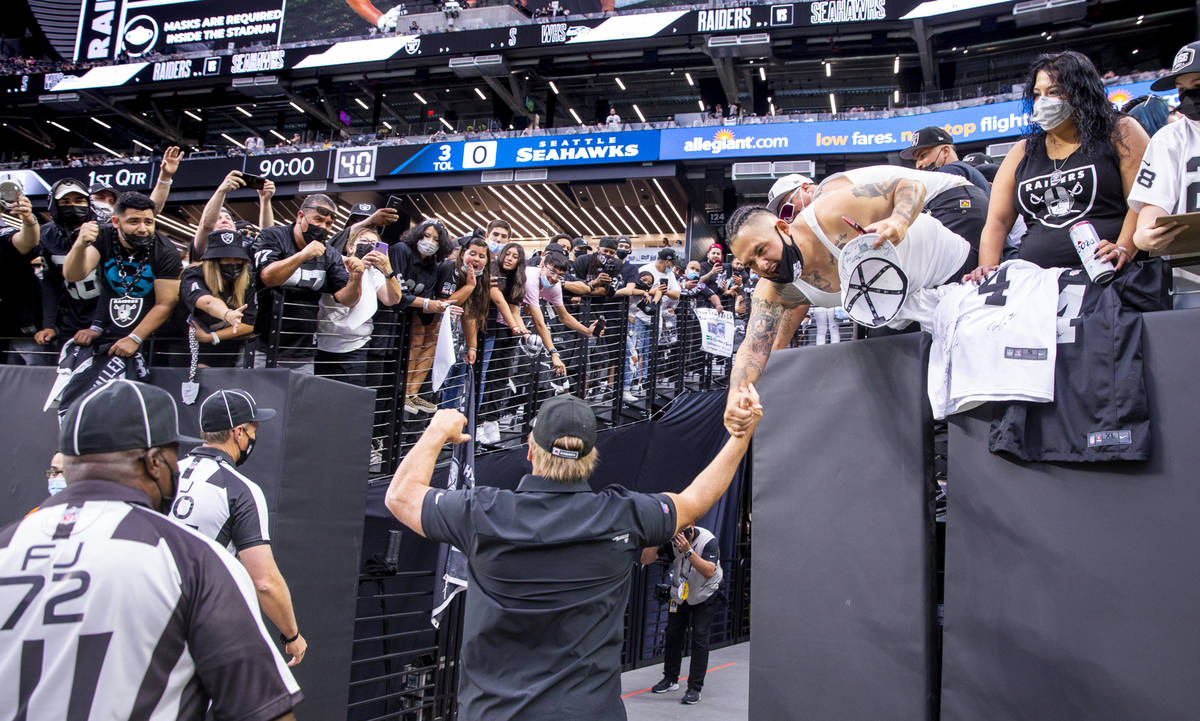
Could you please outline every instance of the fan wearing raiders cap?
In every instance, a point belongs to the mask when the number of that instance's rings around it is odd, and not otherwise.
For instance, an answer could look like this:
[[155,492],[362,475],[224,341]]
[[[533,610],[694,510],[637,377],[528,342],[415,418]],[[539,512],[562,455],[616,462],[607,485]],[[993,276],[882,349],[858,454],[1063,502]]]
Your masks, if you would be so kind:
[[[241,171],[232,170],[226,176],[205,205],[190,248],[188,256],[193,261],[202,257],[207,249],[207,242],[212,231],[237,230],[238,221],[226,203],[229,194],[246,187],[246,181]],[[275,184],[270,179],[263,179],[262,187],[257,189],[259,201],[259,228],[269,228],[274,226],[274,216],[271,201],[276,189]],[[253,243],[247,235],[242,241],[249,247]]]
[[348,239],[358,228],[373,228],[382,233],[383,229],[399,221],[399,213],[394,208],[386,206],[380,208],[370,202],[360,202],[350,206],[348,217],[343,229],[331,239],[329,245],[341,253],[345,254],[345,249]]
[[[442,445],[464,443],[466,418],[455,410],[440,410],[397,469],[386,495],[386,507],[406,526],[431,540],[453,544],[467,556],[468,569],[459,686],[459,718],[493,721],[564,718],[582,721],[607,721],[627,718],[620,696],[622,623],[631,583],[630,569],[644,548],[663,544],[703,515],[724,494],[747,449],[750,435],[729,439],[710,464],[680,493],[638,494],[615,484],[595,492],[587,482],[599,459],[596,443],[596,419],[590,407],[576,396],[562,395],[543,402],[527,446],[533,474],[523,476],[515,490],[502,490],[481,479],[473,488],[457,490],[430,489],[430,480]],[[752,431],[762,411],[752,386],[735,396],[750,415],[747,431]]]
[[[734,400],[737,390],[761,377],[786,311],[802,306],[837,307],[843,303],[839,258],[842,248],[864,232],[877,234],[875,249],[889,243],[895,246],[896,264],[904,272],[903,293],[955,282],[969,269],[969,243],[923,212],[924,186],[894,178],[888,182],[854,186],[820,195],[790,223],[763,206],[744,206],[735,211],[726,225],[726,237],[735,256],[763,279],[755,287],[745,339],[735,357],[724,421],[731,434],[742,433],[750,415],[736,407]],[[887,324],[900,329],[916,318],[905,308]]]
[[275,409],[259,408],[249,392],[239,389],[226,389],[212,394],[201,403],[199,418],[204,443],[179,462],[180,473],[177,493],[168,515],[173,520],[210,538],[236,556],[250,575],[262,610],[277,628],[286,653],[292,656],[289,667],[301,663],[308,645],[299,631],[288,586],[276,564],[270,544],[268,509],[261,487],[236,469],[250,457],[255,447],[259,423],[276,417]]
[[209,234],[203,259],[185,269],[181,275],[180,295],[189,313],[188,320],[200,346],[198,362],[208,367],[235,367],[241,358],[245,338],[253,333],[257,315],[257,302],[249,252],[240,234],[233,230],[219,230]]
[[912,160],[918,170],[946,173],[959,176],[966,179],[986,194],[990,192],[990,182],[972,165],[960,160],[951,135],[943,127],[931,126],[920,129],[914,136],[912,145],[900,151],[900,158],[904,160]]
[[1170,73],[1156,80],[1151,86],[1153,91],[1178,90],[1180,100],[1177,110],[1183,119],[1165,126],[1150,138],[1128,197],[1129,207],[1138,213],[1133,241],[1137,248],[1147,251],[1162,251],[1187,227],[1175,222],[1156,227],[1159,218],[1166,215],[1200,212],[1200,127],[1200,40],[1184,46],[1176,55]]
[[6,619],[0,633],[0,694],[6,716],[30,720],[164,718],[201,721],[211,709],[212,718],[257,721],[293,718],[291,710],[301,698],[298,685],[272,642],[260,617],[252,583],[244,568],[213,542],[163,516],[176,491],[178,445],[196,440],[179,435],[176,403],[164,389],[120,379],[87,394],[69,412],[58,434],[67,487],[19,522],[0,529],[0,578],[5,579]]

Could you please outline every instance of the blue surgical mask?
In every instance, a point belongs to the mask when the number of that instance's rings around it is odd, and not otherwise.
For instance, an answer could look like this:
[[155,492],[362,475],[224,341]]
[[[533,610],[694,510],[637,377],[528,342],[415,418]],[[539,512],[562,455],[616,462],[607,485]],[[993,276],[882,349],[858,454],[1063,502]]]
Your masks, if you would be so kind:
[[694,280],[699,279],[700,275],[698,271],[690,270],[686,274],[686,278],[689,280]]
[[759,277],[757,273],[752,272],[751,274],[750,272],[749,278],[751,282],[758,281]]
[[47,481],[48,491],[51,496],[55,495],[66,488],[66,483],[64,475],[60,474],[48,477]]
[[551,288],[555,285],[549,281],[545,276],[539,276],[540,278],[542,288],[547,289]]
[[493,255],[498,256],[503,247],[501,243],[489,240],[487,243],[489,249]]

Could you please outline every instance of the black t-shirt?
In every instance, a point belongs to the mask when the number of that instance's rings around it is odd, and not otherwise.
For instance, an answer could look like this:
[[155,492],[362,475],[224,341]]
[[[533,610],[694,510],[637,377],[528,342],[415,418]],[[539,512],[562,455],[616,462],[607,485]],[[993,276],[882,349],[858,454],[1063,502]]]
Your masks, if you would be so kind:
[[611,281],[605,288],[605,295],[589,295],[591,308],[606,308],[622,303],[622,298],[613,294],[628,284],[624,280],[624,269],[620,260],[615,258],[604,260],[608,257],[598,253],[590,253],[578,259],[572,263],[571,270],[576,279],[585,282],[589,282],[597,278],[605,269],[606,264],[610,269],[609,273]]
[[460,288],[454,259],[448,258],[437,265],[437,269],[436,292],[434,297],[439,300],[446,300]]
[[101,226],[94,246],[101,256],[98,265],[101,292],[94,319],[101,327],[101,340],[111,340],[129,335],[156,303],[154,284],[156,280],[178,280],[183,267],[178,249],[155,232],[152,246],[148,251],[134,252],[126,250],[119,239],[117,229],[111,226]]
[[1118,239],[1128,208],[1122,183],[1119,161],[1111,145],[1105,144],[1097,153],[1089,155],[1081,147],[1064,160],[1051,161],[1043,148],[1022,158],[1016,170],[1016,207],[1026,222],[1027,230],[1022,240],[1019,257],[1043,267],[1081,267],[1082,263],[1069,237],[1069,228],[1080,221],[1091,222],[1100,238],[1114,242]]
[[[349,283],[349,274],[339,253],[328,245],[322,256],[305,260],[277,289],[285,293],[286,306],[282,311],[280,347],[284,349],[299,350],[306,353],[315,346],[316,321],[319,297],[323,293],[337,293]],[[272,263],[299,253],[293,234],[294,224],[263,229],[254,245],[254,256],[259,286],[266,287],[261,280],[261,272]],[[273,312],[281,312],[277,306]]]
[[0,336],[30,336],[38,330],[41,320],[41,309],[39,284],[30,262],[36,254],[36,247],[24,254],[20,253],[12,242],[19,231],[14,228],[0,227]]
[[93,270],[82,281],[66,282],[62,270],[73,242],[74,233],[67,233],[56,223],[41,224],[40,252],[43,260],[42,296],[43,304],[42,323],[43,327],[56,329],[61,336],[70,336],[79,330],[89,327],[101,291],[97,270]]
[[438,265],[432,258],[423,258],[405,242],[398,242],[390,246],[388,253],[393,270],[397,272],[403,291],[400,307],[408,307],[418,298],[435,298],[438,286]]
[[[190,314],[189,319],[197,323],[211,333],[229,326],[224,319],[214,317],[196,307],[196,303],[202,296],[211,295],[221,298],[231,309],[238,307],[231,295],[221,296],[209,288],[205,279],[203,265],[195,264],[185,269],[181,277],[180,296]],[[247,307],[243,313],[242,323],[253,326],[257,318],[257,300],[255,290],[254,276],[251,272],[251,282],[247,288],[243,302]]]
[[977,169],[973,166],[962,161],[955,161],[946,164],[937,169],[937,172],[941,172],[959,176],[965,178],[978,187],[985,193],[990,193],[991,188],[990,183],[984,175]]

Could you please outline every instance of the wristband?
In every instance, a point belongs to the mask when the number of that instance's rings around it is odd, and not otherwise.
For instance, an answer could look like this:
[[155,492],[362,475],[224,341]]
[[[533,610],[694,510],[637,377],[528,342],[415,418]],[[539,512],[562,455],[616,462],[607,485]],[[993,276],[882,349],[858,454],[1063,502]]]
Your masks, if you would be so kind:
[[211,333],[212,341],[212,345],[216,346],[220,344],[220,339],[216,332]]
[[394,270],[393,271],[386,275],[384,279],[392,279],[397,277],[398,275],[398,271]]
[[694,550],[690,548],[683,554],[684,559],[689,557],[693,554]]
[[423,303],[422,308],[423,312],[427,312],[428,305],[429,299],[427,298],[422,301],[424,302]]
[[173,180],[164,180],[160,178],[157,182],[160,184],[167,185],[171,185],[173,182]]
[[103,331],[103,327],[97,324],[93,324],[87,329],[93,332],[100,333]]
[[285,637],[281,632],[279,637],[284,646],[291,644],[300,638],[300,634],[299,630],[295,635],[289,638]]
[[549,352],[551,356],[555,355],[558,355],[559,353],[557,350],[553,349],[552,348]]
[[134,333],[132,332],[126,336],[131,339],[140,347],[143,343],[143,339]]

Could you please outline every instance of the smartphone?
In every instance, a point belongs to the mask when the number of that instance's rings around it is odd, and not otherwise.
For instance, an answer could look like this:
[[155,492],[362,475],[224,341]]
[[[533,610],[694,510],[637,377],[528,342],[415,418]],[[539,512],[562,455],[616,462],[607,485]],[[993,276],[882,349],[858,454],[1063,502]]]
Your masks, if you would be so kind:
[[263,176],[246,173],[242,173],[241,176],[247,188],[258,189],[264,189],[267,178]]
[[354,253],[354,257],[361,259],[363,258],[374,249],[372,245],[367,243],[358,243],[355,248]]
[[662,288],[664,288],[668,287],[668,283],[667,279],[663,278],[664,279],[660,279],[659,284]]
[[594,332],[594,336],[598,336],[602,334],[606,327],[606,323],[605,318],[601,317],[597,319]]
[[380,241],[375,243],[374,248],[375,251],[385,255],[389,252],[389,248],[388,244],[382,241]]
[[400,213],[403,204],[403,200],[396,196],[392,195],[388,197],[386,207],[390,208]]

